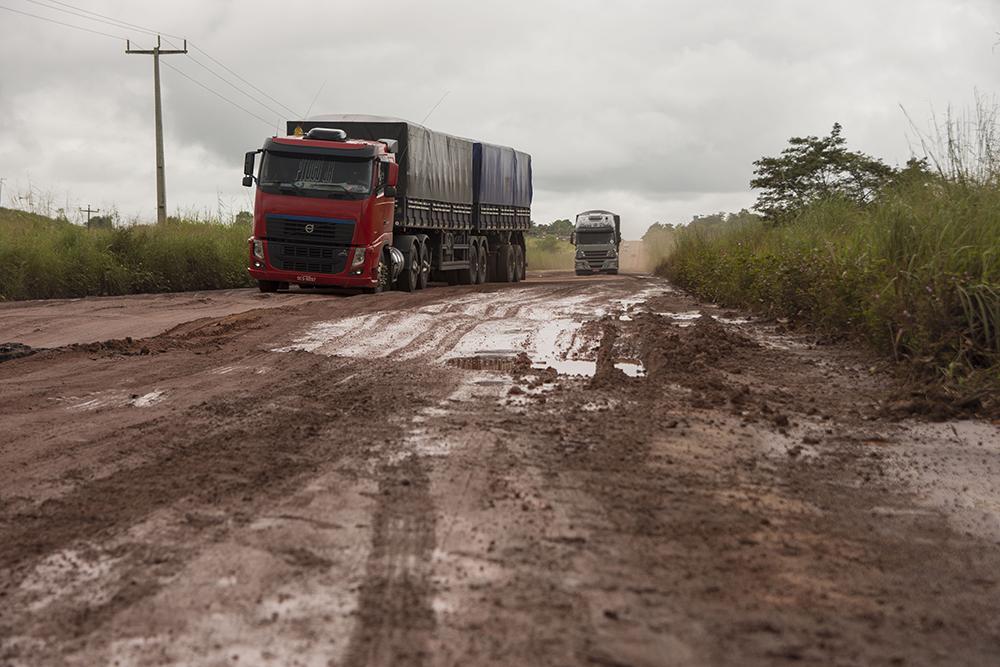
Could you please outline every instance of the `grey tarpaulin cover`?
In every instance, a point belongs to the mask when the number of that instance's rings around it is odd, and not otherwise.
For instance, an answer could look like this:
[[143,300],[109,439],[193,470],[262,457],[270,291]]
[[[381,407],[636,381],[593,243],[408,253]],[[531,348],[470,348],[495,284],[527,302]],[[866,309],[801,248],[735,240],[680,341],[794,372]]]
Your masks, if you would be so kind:
[[348,138],[369,140],[394,139],[399,142],[397,157],[400,167],[398,190],[401,197],[467,204],[473,204],[473,176],[471,167],[473,160],[473,141],[434,131],[420,125],[396,118],[362,115],[347,114],[343,115],[320,115],[301,121],[288,121],[287,132],[292,135],[297,126],[305,132],[315,127],[339,128],[347,131]]

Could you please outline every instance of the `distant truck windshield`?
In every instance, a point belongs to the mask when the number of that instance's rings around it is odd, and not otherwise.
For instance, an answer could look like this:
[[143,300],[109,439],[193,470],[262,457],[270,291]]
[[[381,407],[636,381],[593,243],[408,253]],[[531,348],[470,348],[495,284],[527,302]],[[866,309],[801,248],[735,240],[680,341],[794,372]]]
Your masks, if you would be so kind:
[[373,159],[353,159],[340,157],[306,156],[299,154],[286,154],[268,151],[264,156],[260,176],[260,186],[264,191],[303,196],[326,196],[337,193],[357,195],[367,195],[371,192]]
[[576,240],[578,245],[591,245],[610,244],[615,242],[615,236],[613,230],[600,231],[582,230],[577,233]]

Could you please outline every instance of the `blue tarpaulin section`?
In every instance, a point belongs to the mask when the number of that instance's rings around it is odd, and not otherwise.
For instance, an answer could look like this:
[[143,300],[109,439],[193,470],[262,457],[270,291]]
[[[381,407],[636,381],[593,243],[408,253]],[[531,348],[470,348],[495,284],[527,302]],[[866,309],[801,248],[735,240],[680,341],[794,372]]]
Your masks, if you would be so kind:
[[473,146],[473,179],[476,203],[498,206],[530,207],[532,194],[530,155],[508,147],[478,142]]

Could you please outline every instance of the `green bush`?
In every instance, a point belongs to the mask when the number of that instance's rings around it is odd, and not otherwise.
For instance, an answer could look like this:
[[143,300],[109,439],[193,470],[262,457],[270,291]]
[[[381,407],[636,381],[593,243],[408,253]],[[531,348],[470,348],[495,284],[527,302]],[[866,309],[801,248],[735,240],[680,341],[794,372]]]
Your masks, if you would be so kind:
[[85,228],[69,223],[19,211],[0,209],[0,300],[50,298],[227,288],[249,286],[251,282],[246,272],[247,252],[246,240],[252,232],[248,223],[228,224],[194,221],[173,221],[163,225],[138,225],[121,228]]
[[827,332],[861,334],[898,359],[906,360],[965,395],[1000,390],[1000,188],[991,184],[958,183],[939,180],[904,184],[886,191],[867,208],[841,198],[816,202],[779,225],[760,221],[707,230],[691,229],[678,231],[675,252],[659,269],[675,281],[720,304],[746,307],[809,324]]

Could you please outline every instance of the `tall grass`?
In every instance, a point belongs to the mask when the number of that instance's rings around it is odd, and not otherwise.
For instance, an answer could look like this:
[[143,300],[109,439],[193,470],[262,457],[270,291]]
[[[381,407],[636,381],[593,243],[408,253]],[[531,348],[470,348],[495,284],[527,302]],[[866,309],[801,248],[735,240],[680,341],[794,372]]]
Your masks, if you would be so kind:
[[526,237],[526,256],[529,269],[536,270],[573,270],[576,250],[574,246],[567,241],[553,236],[544,236],[540,237]]
[[843,200],[824,201],[805,209],[786,224],[752,223],[709,231],[685,230],[678,232],[676,251],[660,269],[676,281],[722,304],[748,307],[810,324],[826,331],[861,334],[898,359],[905,359],[952,390],[974,399],[1000,390],[1000,187],[995,183],[936,179],[931,182],[913,182],[885,192],[875,204],[865,209]]
[[0,300],[33,299],[225,288],[251,285],[246,271],[247,253],[246,239],[251,234],[250,225],[189,221],[174,221],[164,225],[141,225],[112,229],[90,229],[38,215],[0,208]]

